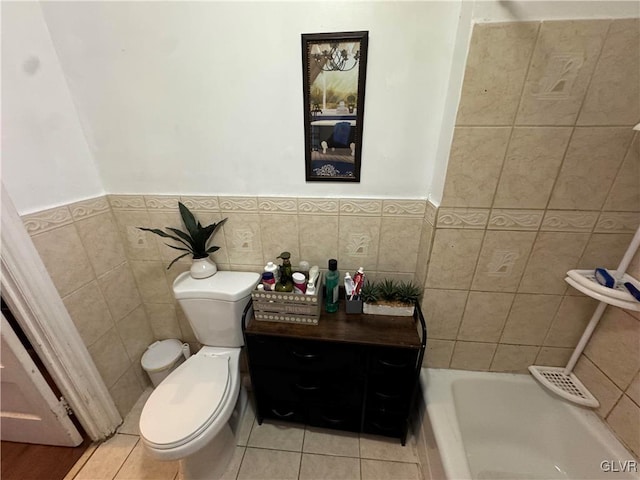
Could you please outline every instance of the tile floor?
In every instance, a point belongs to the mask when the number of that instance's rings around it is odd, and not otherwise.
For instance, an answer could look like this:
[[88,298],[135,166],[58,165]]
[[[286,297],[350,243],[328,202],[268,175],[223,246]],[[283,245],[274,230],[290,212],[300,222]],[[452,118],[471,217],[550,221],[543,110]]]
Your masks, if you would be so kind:
[[[312,480],[423,480],[413,436],[409,438],[404,448],[398,440],[375,436],[270,422],[258,426],[251,403],[244,417],[235,454],[224,478],[239,480],[287,479]],[[138,421],[143,405],[151,392],[149,388],[141,397],[114,436],[103,443],[91,446],[64,480],[179,480],[178,462],[162,462],[154,460],[146,454],[138,435]]]

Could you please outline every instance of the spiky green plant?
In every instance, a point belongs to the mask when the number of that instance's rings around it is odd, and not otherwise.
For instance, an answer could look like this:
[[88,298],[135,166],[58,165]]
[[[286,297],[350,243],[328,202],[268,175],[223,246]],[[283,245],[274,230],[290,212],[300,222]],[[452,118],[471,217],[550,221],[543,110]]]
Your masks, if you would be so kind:
[[398,286],[394,280],[389,279],[385,279],[378,284],[378,287],[381,299],[390,302],[397,300],[397,292]]
[[136,227],[141,230],[153,233],[161,237],[171,239],[180,243],[181,247],[164,243],[171,248],[186,252],[173,259],[167,268],[168,269],[178,260],[188,255],[192,255],[193,259],[199,259],[208,257],[210,253],[217,251],[221,247],[217,246],[212,246],[206,247],[208,242],[217,229],[225,223],[227,218],[207,226],[202,226],[200,222],[196,220],[194,216],[185,205],[179,202],[179,208],[182,220],[186,228],[187,232],[171,227],[166,227],[173,235],[158,229],[142,227]]
[[412,282],[407,282],[401,281],[397,288],[397,300],[403,303],[410,304],[417,302],[421,295],[421,291],[420,287]]
[[378,286],[375,282],[371,282],[367,280],[361,289],[360,294],[362,301],[369,303],[374,303],[378,300],[379,292]]

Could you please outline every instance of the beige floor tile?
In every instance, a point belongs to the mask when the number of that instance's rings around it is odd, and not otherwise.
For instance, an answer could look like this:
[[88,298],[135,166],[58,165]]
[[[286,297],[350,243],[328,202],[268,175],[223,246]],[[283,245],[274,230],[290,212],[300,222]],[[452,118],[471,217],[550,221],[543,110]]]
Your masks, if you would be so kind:
[[228,467],[220,480],[234,480],[236,479],[244,456],[246,448],[242,446],[237,446],[235,450],[234,454]]
[[361,462],[361,479],[364,480],[421,480],[422,477],[420,473],[418,464],[414,463],[409,463],[386,461],[371,460],[363,459]]
[[238,446],[246,446],[248,443],[249,437],[253,426],[255,422],[255,410],[252,401],[249,401],[245,410],[239,429],[237,443]]
[[305,433],[303,447],[303,453],[309,453],[353,457],[359,457],[359,436],[357,433],[336,431],[335,430],[307,427]]
[[247,448],[238,473],[237,480],[285,480],[289,479],[296,480],[298,477],[300,467],[301,453],[284,451],[262,449],[258,448]]
[[112,480],[134,448],[138,440],[137,436],[117,434],[100,445],[86,463],[75,478],[78,480]]
[[153,391],[152,387],[148,387],[142,394],[131,410],[126,416],[122,425],[118,429],[118,433],[133,435],[139,435],[139,421],[142,410],[146,402]]
[[417,463],[418,459],[417,450],[415,444],[415,440],[413,436],[408,436],[405,447],[402,445],[399,439],[362,434],[360,437],[360,458],[365,459],[386,460],[413,463]]
[[91,443],[85,451],[72,468],[68,471],[63,480],[72,480],[76,478],[76,476],[85,465],[97,449],[99,445],[98,443]]
[[356,458],[329,456],[312,454],[303,454],[301,463],[299,480],[360,480],[360,460]]
[[259,425],[256,423],[252,429],[247,446],[301,452],[302,448],[304,433],[304,427],[290,424],[269,421]]
[[113,480],[174,480],[179,470],[179,461],[174,461],[166,462],[157,460],[153,458],[145,452],[142,442],[139,441]]

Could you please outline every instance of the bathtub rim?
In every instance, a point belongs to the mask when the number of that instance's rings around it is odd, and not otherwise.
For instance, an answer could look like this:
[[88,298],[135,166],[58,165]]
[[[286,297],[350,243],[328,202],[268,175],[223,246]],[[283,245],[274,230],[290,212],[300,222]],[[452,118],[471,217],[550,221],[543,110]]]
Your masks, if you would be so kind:
[[[456,413],[453,398],[452,385],[454,381],[464,379],[493,379],[498,378],[505,379],[510,377],[517,382],[532,382],[559,401],[575,409],[574,413],[587,423],[586,427],[594,433],[598,432],[610,438],[616,445],[608,445],[619,458],[635,459],[634,455],[617,437],[606,422],[595,413],[592,409],[572,404],[553,393],[543,389],[533,377],[528,374],[501,372],[490,372],[422,367],[420,374],[420,381],[423,394],[425,413],[428,417],[440,458],[442,467],[447,479],[473,480],[464,448]],[[427,388],[427,383],[441,388]],[[636,474],[632,477],[640,480],[640,475]]]

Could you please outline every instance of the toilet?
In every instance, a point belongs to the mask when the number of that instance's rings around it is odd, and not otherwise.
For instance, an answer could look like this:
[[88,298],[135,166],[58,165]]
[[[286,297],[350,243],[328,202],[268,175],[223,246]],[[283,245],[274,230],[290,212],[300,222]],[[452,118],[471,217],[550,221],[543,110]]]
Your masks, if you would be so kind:
[[217,479],[223,475],[234,453],[239,425],[247,402],[246,391],[241,387],[240,370],[240,351],[244,343],[241,325],[243,311],[250,299],[250,294],[260,279],[260,274],[248,272],[219,271],[206,279],[193,279],[188,271],[178,276],[173,285],[174,294],[181,306],[202,348],[174,370],[155,388],[143,408],[139,423],[140,437],[147,452],[158,460],[179,460],[182,476],[185,480],[198,479]]

